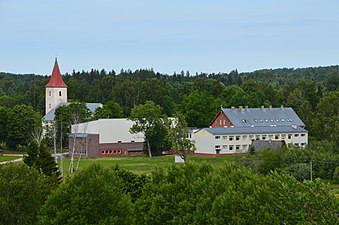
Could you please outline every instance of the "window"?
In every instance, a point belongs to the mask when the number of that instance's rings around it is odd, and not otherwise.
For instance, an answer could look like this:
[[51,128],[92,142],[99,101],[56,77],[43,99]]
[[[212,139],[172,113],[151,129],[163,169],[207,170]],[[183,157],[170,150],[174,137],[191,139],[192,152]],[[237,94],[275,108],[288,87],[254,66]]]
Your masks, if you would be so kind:
[[226,120],[223,121],[224,127],[226,124]]
[[222,145],[222,149],[226,150],[227,149],[227,145]]
[[307,134],[301,134],[302,138],[303,137]]
[[49,104],[49,110],[51,108],[51,104]]
[[279,134],[276,134],[275,137],[276,140],[279,139]]
[[285,139],[286,138],[286,134],[282,134],[281,137],[281,139]]
[[266,135],[262,135],[262,140],[266,140],[267,138],[267,136]]
[[253,135],[249,135],[249,138],[252,139],[253,137]]
[[109,154],[112,154],[112,150],[111,151],[110,149]]
[[240,150],[240,145],[236,145],[236,150]]
[[114,150],[114,154],[116,154],[116,152],[118,151]]
[[109,154],[107,153],[110,151],[106,150],[105,154]]
[[288,139],[291,139],[292,138],[292,134],[288,134]]
[[49,96],[51,96],[51,91],[49,91]]
[[247,139],[247,135],[243,135],[242,137],[245,141]]
[[121,141],[118,141],[118,143],[121,143]]
[[60,90],[59,92],[59,96],[61,96],[62,95]]
[[218,148],[220,151],[220,145],[215,145],[215,149],[217,150]]
[[219,121],[220,125],[222,125],[222,120]]
[[299,134],[294,134],[294,137],[299,137]]
[[260,139],[260,135],[256,135],[255,137],[257,141],[258,140]]
[[225,136],[221,137],[225,140],[227,140],[227,136]]
[[118,150],[118,154],[121,154],[121,150]]
[[242,150],[245,151],[247,150],[247,145],[242,145]]
[[215,139],[220,139],[220,136],[215,136]]
[[229,148],[230,151],[232,151],[234,147],[233,145],[230,145]]
[[273,135],[269,135],[268,137],[270,141],[271,140],[273,139]]
[[131,143],[134,143],[136,141],[132,140],[131,139]]
[[235,136],[229,136],[229,141],[233,141],[234,137]]
[[103,154],[105,154],[105,151],[103,150],[100,152]]
[[302,143],[299,145],[304,146],[306,145],[306,143]]
[[240,140],[240,136],[236,136],[236,140],[239,141]]

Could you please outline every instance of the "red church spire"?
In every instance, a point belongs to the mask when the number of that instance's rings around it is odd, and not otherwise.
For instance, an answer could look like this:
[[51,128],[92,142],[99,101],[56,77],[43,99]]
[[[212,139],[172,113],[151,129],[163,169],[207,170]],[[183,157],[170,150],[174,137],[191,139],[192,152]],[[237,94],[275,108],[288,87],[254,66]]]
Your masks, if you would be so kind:
[[52,75],[49,81],[45,86],[46,87],[67,87],[67,86],[63,81],[60,72],[57,60],[57,58],[55,58],[54,69],[53,67]]

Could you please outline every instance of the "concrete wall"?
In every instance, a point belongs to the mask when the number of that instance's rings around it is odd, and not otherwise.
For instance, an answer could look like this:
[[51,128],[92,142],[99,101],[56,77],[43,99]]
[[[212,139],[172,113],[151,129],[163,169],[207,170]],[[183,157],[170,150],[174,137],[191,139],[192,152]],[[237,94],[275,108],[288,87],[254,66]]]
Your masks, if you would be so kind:
[[278,133],[274,134],[270,133],[258,134],[236,134],[218,135],[214,135],[203,129],[194,134],[194,138],[196,149],[195,153],[200,154],[217,154],[219,151],[219,154],[226,154],[243,153],[248,151],[253,140],[264,140],[285,141],[287,145],[295,145],[301,147],[305,147],[308,143],[308,136],[307,132],[303,133]]

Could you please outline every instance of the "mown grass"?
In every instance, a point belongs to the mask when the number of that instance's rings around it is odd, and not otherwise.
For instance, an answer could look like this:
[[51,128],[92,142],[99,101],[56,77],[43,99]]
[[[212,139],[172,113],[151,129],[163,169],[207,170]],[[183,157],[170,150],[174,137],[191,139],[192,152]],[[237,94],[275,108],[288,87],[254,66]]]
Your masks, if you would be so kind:
[[[79,166],[79,170],[87,167],[92,163],[98,163],[107,168],[116,166],[117,165],[128,170],[137,174],[149,174],[157,168],[165,168],[174,163],[174,155],[158,156],[150,158],[144,155],[136,155],[132,156],[114,156],[110,157],[90,158],[85,158],[81,159]],[[191,161],[200,163],[205,162],[215,165],[220,165],[227,161],[234,161],[236,157],[234,156],[212,157],[206,157],[194,155],[189,155],[187,161]],[[70,163],[70,158],[65,158],[63,162],[64,168],[64,173],[67,175]],[[77,158],[74,161],[74,169],[77,164]]]
[[339,197],[339,184],[331,184],[330,187],[332,193],[334,193],[334,194],[338,199]]
[[0,156],[0,162],[8,161],[13,160],[14,160],[22,157],[20,156]]

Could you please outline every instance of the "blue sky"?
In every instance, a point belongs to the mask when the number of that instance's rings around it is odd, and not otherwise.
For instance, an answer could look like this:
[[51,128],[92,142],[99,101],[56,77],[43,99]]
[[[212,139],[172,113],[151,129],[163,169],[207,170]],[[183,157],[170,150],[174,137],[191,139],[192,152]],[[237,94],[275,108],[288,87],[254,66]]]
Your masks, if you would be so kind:
[[104,69],[108,71],[113,69],[118,72],[122,69],[152,68],[156,71],[168,74],[189,70],[191,74],[203,72],[211,73],[226,72],[236,69],[241,72],[263,69],[288,67],[292,68],[337,65],[339,52],[339,1],[329,0],[316,1],[310,0],[258,0],[254,1],[244,0],[193,0],[126,0],[122,1],[108,0],[0,0],[0,72],[30,73],[50,75],[55,57],[57,56],[62,74],[74,70]]

